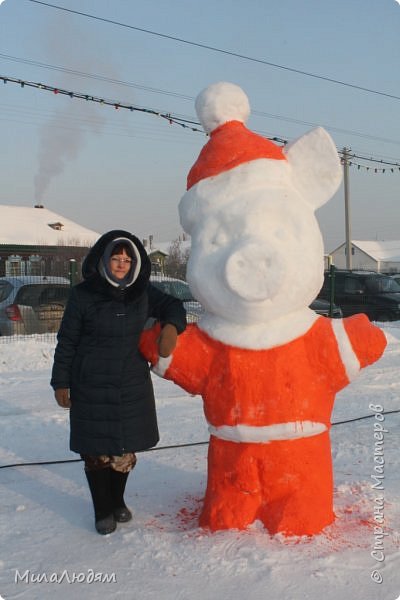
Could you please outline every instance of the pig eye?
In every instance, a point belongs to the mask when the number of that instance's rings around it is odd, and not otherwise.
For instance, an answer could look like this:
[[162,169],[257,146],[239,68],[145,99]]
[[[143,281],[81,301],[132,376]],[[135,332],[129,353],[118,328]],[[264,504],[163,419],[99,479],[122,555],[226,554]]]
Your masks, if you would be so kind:
[[226,233],[225,232],[220,230],[214,236],[212,240],[212,244],[215,246],[219,247],[224,246],[226,245],[228,241],[228,237]]

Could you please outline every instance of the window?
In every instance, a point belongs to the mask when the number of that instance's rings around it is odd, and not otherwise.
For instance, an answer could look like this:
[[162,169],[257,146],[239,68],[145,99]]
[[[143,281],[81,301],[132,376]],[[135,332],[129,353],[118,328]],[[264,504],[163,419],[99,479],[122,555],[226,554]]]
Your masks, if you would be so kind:
[[1,282],[0,285],[0,302],[1,302],[7,299],[13,289],[13,286],[8,282]]
[[55,286],[51,287],[47,287],[40,295],[39,300],[39,304],[61,304],[65,305],[69,294],[69,288],[62,286]]
[[22,305],[36,307],[41,304],[56,303],[65,303],[69,293],[69,287],[60,285],[42,285],[28,284],[20,288],[17,294],[14,303]]
[[7,276],[17,276],[25,274],[25,262],[23,261],[21,256],[17,255],[10,255],[6,261],[6,267],[5,271]]
[[357,278],[351,277],[346,277],[345,282],[344,291],[345,293],[354,294],[361,294],[365,292],[365,287],[363,282]]
[[30,275],[39,275],[39,276],[44,274],[44,262],[40,256],[38,255],[31,255],[27,263],[27,274]]
[[56,230],[62,230],[64,226],[61,222],[58,222],[54,223],[49,223],[48,226],[53,229]]
[[381,276],[383,277],[372,277],[367,280],[368,284],[368,288],[371,292],[378,293],[396,293],[400,292],[400,286],[393,278],[389,277]]

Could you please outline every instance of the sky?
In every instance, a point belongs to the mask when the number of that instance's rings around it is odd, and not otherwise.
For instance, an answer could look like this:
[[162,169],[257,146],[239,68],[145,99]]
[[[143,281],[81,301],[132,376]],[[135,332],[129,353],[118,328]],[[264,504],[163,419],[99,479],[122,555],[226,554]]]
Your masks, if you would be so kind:
[[[400,385],[399,354],[400,322],[380,324],[388,337],[388,347],[380,360],[360,373],[359,377],[337,395],[332,420],[331,439],[334,474],[334,506],[337,520],[319,535],[288,538],[280,535],[270,536],[258,521],[246,531],[233,530],[210,533],[199,528],[198,519],[206,482],[208,432],[200,398],[191,396],[171,382],[153,376],[161,438],[156,450],[138,454],[138,463],[128,480],[125,499],[134,514],[131,522],[119,525],[113,535],[99,536],[95,531],[90,497],[81,462],[0,469],[0,533],[3,551],[0,558],[0,596],[6,600],[17,598],[28,600],[69,600],[76,597],[88,600],[218,600],[306,599],[311,600],[399,600],[400,586],[399,552],[400,538],[400,437],[398,433],[400,421],[398,398]],[[78,456],[68,450],[68,412],[57,406],[49,382],[54,346],[45,336],[31,336],[29,341],[0,337],[0,417],[1,431],[0,466],[18,463],[77,460]],[[373,489],[375,471],[384,450],[384,476],[378,489]],[[377,434],[380,428],[385,430],[382,445]],[[206,442],[190,447],[174,446]],[[110,579],[101,582],[101,573]],[[95,573],[100,579],[92,582]]]
[[[247,93],[253,111],[247,126],[266,136],[292,140],[319,124],[330,132],[339,151],[346,147],[358,156],[399,165],[391,170],[390,165],[354,158],[349,169],[351,237],[356,240],[378,240],[399,239],[400,130],[400,92],[398,75],[400,68],[400,4],[395,0],[218,0],[167,0],[112,0],[55,0],[53,5],[93,15],[94,19],[27,0],[3,0],[0,6],[0,75],[44,84],[197,121],[193,99],[207,84],[223,80],[239,84]],[[159,242],[172,241],[182,234],[178,213],[178,203],[185,190],[187,173],[207,139],[203,133],[174,124],[152,114],[115,108],[0,81],[0,155],[1,173],[0,204],[30,206],[40,203],[53,211],[101,233],[114,228],[126,228],[142,239],[152,235]],[[345,240],[344,194],[343,184],[332,200],[317,212],[327,253]],[[341,85],[325,79],[333,79],[350,85]],[[124,25],[113,24],[98,19],[107,19]]]

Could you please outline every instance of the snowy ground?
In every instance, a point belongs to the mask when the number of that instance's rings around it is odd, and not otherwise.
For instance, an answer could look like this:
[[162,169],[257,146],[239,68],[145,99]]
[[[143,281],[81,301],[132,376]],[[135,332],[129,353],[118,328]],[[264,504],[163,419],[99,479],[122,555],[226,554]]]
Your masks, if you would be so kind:
[[[103,537],[95,533],[89,494],[80,462],[46,466],[31,466],[0,469],[0,597],[6,599],[69,599],[75,597],[88,599],[117,598],[132,600],[263,600],[267,599],[292,600],[304,599],[317,600],[396,600],[400,594],[400,414],[382,415],[380,405],[386,411],[400,409],[400,323],[384,325],[389,344],[382,361],[360,374],[359,379],[337,397],[333,422],[366,415],[372,418],[334,426],[331,435],[334,461],[336,522],[313,539],[272,537],[257,525],[245,532],[232,531],[210,534],[197,528],[197,517],[206,480],[206,445],[162,450],[162,446],[204,441],[208,438],[199,398],[191,397],[173,384],[154,378],[162,438],[158,450],[140,454],[137,467],[128,481],[127,500],[134,512],[133,522],[119,526],[114,534]],[[68,414],[56,405],[48,384],[54,344],[38,339],[0,344],[0,464],[78,458],[68,451]],[[384,424],[384,477],[381,490],[372,488],[374,469],[374,424]],[[383,524],[373,519],[375,511],[384,517]],[[381,583],[373,582],[372,577],[384,579]],[[377,404],[375,412],[368,406]]]

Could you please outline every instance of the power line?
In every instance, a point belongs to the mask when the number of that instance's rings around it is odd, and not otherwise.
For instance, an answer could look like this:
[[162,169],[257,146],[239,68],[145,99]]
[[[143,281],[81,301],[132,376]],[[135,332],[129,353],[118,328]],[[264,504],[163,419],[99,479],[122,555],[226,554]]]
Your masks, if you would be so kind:
[[397,100],[400,100],[400,96],[395,95],[364,87],[334,79],[329,77],[316,74],[257,58],[198,42],[190,41],[185,39],[139,27],[83,12],[70,9],[38,0],[27,0],[33,3],[85,17],[117,26],[126,28],[173,41],[223,54],[244,60],[261,64],[316,79],[325,81],[354,89]]
[[[399,163],[394,162],[394,163],[386,161],[384,161],[381,159],[375,159],[371,157],[367,157],[358,155],[354,153],[353,154],[349,153],[347,153],[347,157],[350,158],[355,158],[372,162],[383,164],[390,166],[396,166],[396,167],[400,166]],[[339,154],[343,154],[343,151],[339,151]]]
[[[0,59],[11,61],[71,75],[80,77],[132,88],[142,90],[148,92],[186,100],[194,101],[195,97],[167,90],[145,86],[132,82],[111,78],[103,75],[84,72],[64,66],[56,65],[45,63],[31,59],[22,58],[0,53]],[[343,134],[347,134],[365,139],[398,145],[400,145],[400,141],[389,138],[375,136],[361,132],[334,127],[335,126],[323,125],[328,131]],[[305,121],[286,116],[273,114],[262,111],[252,110],[253,115],[285,122],[298,125],[304,125],[314,127],[321,124],[310,121]]]
[[173,123],[187,129],[203,133],[204,131],[190,125],[200,125],[198,122],[183,118],[167,113],[165,113],[149,108],[140,107],[133,104],[129,104],[84,93],[67,90],[63,88],[56,87],[41,83],[28,81],[6,76],[0,76],[0,81],[1,79],[5,85],[7,82],[19,84],[21,88],[29,87],[51,92],[57,95],[61,95],[96,103],[100,105],[105,105],[114,107],[114,109],[126,109],[132,112],[140,112],[150,114],[165,119],[171,124]]
[[[328,131],[345,134],[349,134],[354,136],[381,142],[394,144],[399,145],[400,141],[382,137],[372,135],[357,131],[344,129],[335,127],[334,126],[324,125],[324,126]],[[263,117],[272,118],[278,120],[295,124],[305,125],[309,126],[314,127],[321,125],[321,123],[317,123],[310,121],[305,121],[293,118],[269,113],[262,111],[252,110],[252,114]]]
[[[42,461],[22,463],[18,463],[3,465],[0,466],[0,469],[9,468],[19,467],[24,466],[36,466],[68,463],[81,462],[84,460],[80,458],[78,459],[66,459],[62,460]],[[208,445],[210,441],[206,441],[196,442],[181,444],[159,447],[155,447],[144,450],[135,451],[138,453],[145,453],[153,451],[162,451],[171,449],[175,449],[189,447],[193,447],[203,445]]]
[[[65,459],[63,460],[42,461],[23,463],[18,463],[2,465],[1,464],[0,469],[30,466],[35,466],[70,463],[82,462],[82,459]],[[145,450],[137,451],[137,453],[145,453],[153,451],[162,451],[166,450],[208,445],[210,441],[206,441],[194,442],[188,443],[157,447],[150,448]],[[373,418],[375,418],[375,414],[370,414],[345,420],[333,422],[331,426],[341,425],[357,421]],[[400,410],[393,410],[380,413],[383,415],[395,414],[400,413]]]
[[[396,168],[400,170],[400,164],[397,162],[393,162],[385,161],[382,159],[376,159],[372,157],[368,157],[356,154],[357,153],[350,153],[348,149],[344,149],[338,152],[343,164],[347,164],[349,166],[355,166],[358,170],[363,169],[369,171],[371,170],[375,173],[386,173],[389,169],[391,173],[394,173]],[[382,168],[376,167],[370,167],[360,163],[354,162],[354,158],[357,159],[382,165]]]
[[[76,92],[56,87],[41,83],[28,81],[0,75],[0,79],[5,84],[9,82],[17,84],[22,88],[29,87],[38,89],[78,99],[96,103],[102,105],[112,106],[116,109],[126,109],[132,112],[136,111],[153,115],[165,119],[171,124],[175,124],[195,132],[205,133],[204,130],[192,126],[201,124],[196,121],[180,117],[171,113],[163,113],[150,108],[146,108],[113,100],[103,98],[80,92]],[[393,173],[395,167],[400,169],[400,163],[395,163],[372,158],[369,158],[353,154],[347,156],[352,158],[379,163],[386,166],[390,167]],[[272,137],[264,136],[279,144],[285,145],[288,140],[277,136]],[[381,172],[385,173],[386,169],[382,169],[374,168],[375,173]],[[360,168],[364,165],[355,165]],[[340,155],[344,151],[338,151]],[[368,171],[370,167],[366,167]]]

